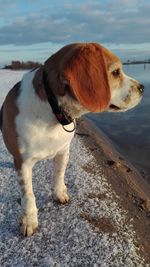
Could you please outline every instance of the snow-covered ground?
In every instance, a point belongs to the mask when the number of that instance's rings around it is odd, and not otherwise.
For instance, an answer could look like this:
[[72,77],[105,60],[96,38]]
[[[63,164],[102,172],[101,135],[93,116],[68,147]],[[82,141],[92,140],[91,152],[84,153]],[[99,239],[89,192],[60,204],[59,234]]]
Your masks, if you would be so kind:
[[[19,220],[21,212],[20,206],[18,201],[19,197],[19,192],[11,158],[4,145],[0,133],[0,233],[0,266],[14,266],[21,267],[25,266],[62,267],[73,266],[98,267],[130,267],[135,266],[140,267],[150,266],[145,264],[143,259],[139,255],[138,250],[135,245],[136,236],[131,223],[127,219],[125,211],[120,209],[117,199],[112,191],[110,186],[107,182],[107,177],[104,177],[102,167],[97,165],[92,154],[83,144],[81,137],[76,136],[72,142],[70,159],[66,174],[66,181],[71,199],[67,205],[59,205],[52,200],[50,186],[53,172],[51,162],[47,160],[40,162],[34,167],[33,176],[33,185],[39,211],[39,231],[31,237],[27,238],[22,237],[19,232]],[[7,92],[22,76],[24,72],[18,71],[0,70],[0,102],[1,104]]]
[[4,70],[0,70],[0,107],[1,105],[2,104],[5,97],[7,93],[12,87],[12,86],[20,80],[21,80],[21,79],[23,75],[26,71],[18,71]]

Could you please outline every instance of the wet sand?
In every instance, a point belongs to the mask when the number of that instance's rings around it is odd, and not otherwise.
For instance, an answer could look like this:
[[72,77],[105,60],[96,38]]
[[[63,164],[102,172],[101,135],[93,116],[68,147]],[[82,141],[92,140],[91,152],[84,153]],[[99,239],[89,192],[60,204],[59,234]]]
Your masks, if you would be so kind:
[[[79,120],[78,125],[77,133],[82,137],[83,141],[88,147],[91,151],[99,165],[102,166],[104,175],[107,177],[108,181],[118,196],[121,207],[124,207],[127,211],[128,216],[129,220],[131,220],[139,242],[140,251],[146,255],[148,262],[150,262],[150,253],[149,255],[150,247],[150,186],[144,180],[138,171],[120,154],[116,151],[114,147],[103,133],[89,120],[84,118],[84,119]],[[88,167],[89,171],[92,171],[89,165]]]

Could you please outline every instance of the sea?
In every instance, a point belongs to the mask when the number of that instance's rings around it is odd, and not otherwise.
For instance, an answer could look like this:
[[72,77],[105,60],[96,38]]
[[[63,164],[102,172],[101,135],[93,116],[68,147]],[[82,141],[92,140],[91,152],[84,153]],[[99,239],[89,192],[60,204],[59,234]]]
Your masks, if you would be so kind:
[[124,65],[123,68],[125,73],[140,81],[145,87],[144,95],[142,100],[140,104],[134,108],[126,112],[114,113],[106,113],[88,114],[87,117],[92,120],[97,127],[108,137],[114,145],[118,152],[120,153],[137,168],[147,182],[150,183],[150,64],[134,64],[132,65]]

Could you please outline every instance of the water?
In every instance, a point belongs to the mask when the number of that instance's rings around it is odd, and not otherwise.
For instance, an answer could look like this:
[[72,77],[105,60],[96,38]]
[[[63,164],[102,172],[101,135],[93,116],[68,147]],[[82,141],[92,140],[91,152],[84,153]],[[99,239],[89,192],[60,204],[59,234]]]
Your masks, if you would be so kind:
[[143,174],[146,180],[150,183],[150,121],[150,64],[140,65],[125,65],[124,68],[125,73],[133,77],[139,81],[145,86],[145,90],[143,98],[140,104],[135,108],[131,110],[124,113],[111,113],[91,114],[87,115],[111,140],[115,145],[118,150]]

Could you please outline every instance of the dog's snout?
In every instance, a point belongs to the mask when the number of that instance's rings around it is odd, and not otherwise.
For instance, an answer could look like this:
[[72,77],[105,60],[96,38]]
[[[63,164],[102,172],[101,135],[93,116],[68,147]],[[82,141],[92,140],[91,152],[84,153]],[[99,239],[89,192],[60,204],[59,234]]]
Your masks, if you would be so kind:
[[142,95],[144,92],[144,85],[143,84],[139,84],[138,87],[138,89]]

